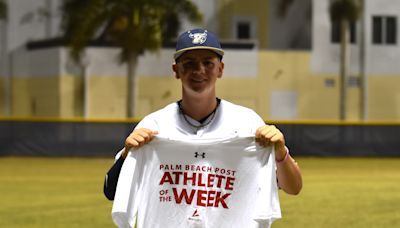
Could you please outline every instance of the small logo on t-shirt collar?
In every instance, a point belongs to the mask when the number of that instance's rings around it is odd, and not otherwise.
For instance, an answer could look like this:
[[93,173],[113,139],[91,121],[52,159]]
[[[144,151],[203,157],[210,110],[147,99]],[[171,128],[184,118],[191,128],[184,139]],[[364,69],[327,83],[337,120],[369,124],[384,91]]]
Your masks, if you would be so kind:
[[206,153],[205,152],[201,153],[199,152],[195,152],[194,155],[195,158],[202,157],[200,158],[205,158]]

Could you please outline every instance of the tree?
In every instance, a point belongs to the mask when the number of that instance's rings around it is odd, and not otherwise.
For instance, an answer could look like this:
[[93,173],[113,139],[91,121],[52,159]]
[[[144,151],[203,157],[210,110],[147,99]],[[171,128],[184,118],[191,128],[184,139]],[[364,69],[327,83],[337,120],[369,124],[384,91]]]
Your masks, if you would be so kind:
[[[0,52],[0,56],[1,60],[0,61],[0,67],[1,67],[5,66],[3,61],[5,60],[7,55],[6,50],[7,52],[6,25],[5,20],[7,20],[7,6],[5,1],[4,0],[0,0],[0,41],[1,39],[0,47],[1,45]],[[4,97],[5,97],[4,101],[5,113],[9,114],[11,105],[10,104],[10,81],[9,77],[5,77],[4,88]]]
[[0,0],[0,20],[5,20],[7,17],[7,6],[4,0]]
[[65,0],[62,9],[63,14],[62,21],[62,26],[64,33],[66,39],[71,48],[71,57],[77,61],[80,61],[81,54],[90,41],[95,41],[106,42],[117,46],[121,48],[120,57],[119,61],[127,63],[127,116],[132,117],[135,110],[135,100],[137,92],[136,85],[135,72],[138,58],[145,50],[156,51],[161,47],[162,43],[176,37],[178,31],[180,26],[180,18],[183,16],[193,22],[199,22],[202,16],[195,5],[189,0],[88,0],[84,1],[78,0]]
[[349,51],[348,45],[350,41],[350,23],[356,22],[359,17],[360,7],[358,0],[335,0],[330,3],[329,11],[330,15],[331,23],[340,23],[340,57],[340,96],[340,115],[339,113],[340,120],[346,120],[346,104],[347,96],[346,85],[348,75],[349,61],[350,49]]
[[[329,7],[329,12],[331,23],[340,23],[340,59],[340,81],[339,85],[340,89],[339,108],[339,116],[341,120],[346,120],[346,101],[347,97],[346,88],[346,84],[348,72],[349,62],[349,50],[348,45],[350,41],[349,36],[350,27],[350,23],[357,21],[360,15],[361,9],[361,0],[330,0]],[[278,4],[278,12],[281,17],[285,17],[289,7],[295,0],[280,0]]]

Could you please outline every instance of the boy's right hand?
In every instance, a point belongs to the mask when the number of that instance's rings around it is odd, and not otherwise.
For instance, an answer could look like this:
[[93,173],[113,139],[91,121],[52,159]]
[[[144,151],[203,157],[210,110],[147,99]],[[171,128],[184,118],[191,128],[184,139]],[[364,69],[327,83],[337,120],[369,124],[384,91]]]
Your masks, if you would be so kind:
[[144,128],[138,128],[140,129],[136,129],[126,138],[125,143],[125,147],[123,152],[121,156],[125,159],[128,154],[129,150],[132,148],[138,148],[142,146],[151,141],[157,133],[159,132]]

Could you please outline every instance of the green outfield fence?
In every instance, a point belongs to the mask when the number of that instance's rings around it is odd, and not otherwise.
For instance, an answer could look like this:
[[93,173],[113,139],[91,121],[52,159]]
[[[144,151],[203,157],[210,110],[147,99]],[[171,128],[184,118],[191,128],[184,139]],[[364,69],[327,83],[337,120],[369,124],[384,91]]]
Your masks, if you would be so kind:
[[[132,131],[139,119],[113,120],[62,119],[56,118],[0,118],[0,156],[112,156],[123,147],[126,136]],[[354,121],[350,122],[336,121],[276,121],[267,123],[276,125],[285,135],[288,147],[293,155],[312,156],[400,156],[400,122],[381,121],[365,122]]]

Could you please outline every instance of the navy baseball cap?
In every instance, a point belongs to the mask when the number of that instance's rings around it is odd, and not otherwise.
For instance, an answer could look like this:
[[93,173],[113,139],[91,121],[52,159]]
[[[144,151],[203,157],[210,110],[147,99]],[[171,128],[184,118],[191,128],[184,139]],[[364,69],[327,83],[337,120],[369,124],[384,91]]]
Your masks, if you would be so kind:
[[174,59],[176,60],[185,52],[190,50],[201,49],[205,49],[210,50],[214,52],[219,55],[221,59],[224,54],[224,52],[216,35],[206,30],[202,29],[192,29],[194,30],[189,30],[181,34],[178,38],[176,46],[176,51],[174,55]]

